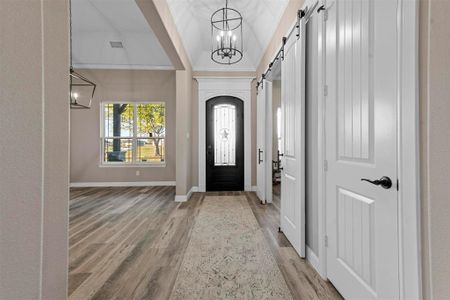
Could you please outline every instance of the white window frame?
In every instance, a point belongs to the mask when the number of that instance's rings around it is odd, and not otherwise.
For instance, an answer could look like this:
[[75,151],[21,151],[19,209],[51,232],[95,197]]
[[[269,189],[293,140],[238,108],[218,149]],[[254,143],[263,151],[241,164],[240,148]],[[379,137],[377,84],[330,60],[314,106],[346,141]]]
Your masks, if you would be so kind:
[[[165,101],[101,101],[100,104],[100,136],[99,140],[100,146],[99,166],[102,167],[165,167],[167,162],[166,150],[167,130],[166,124],[167,112],[167,107]],[[133,137],[124,137],[121,139],[132,139],[132,162],[108,162],[104,160],[104,139],[109,137],[105,137],[104,104],[132,104],[134,109],[133,132]],[[164,140],[164,162],[138,162],[134,161],[136,158],[137,144],[137,140],[142,138],[137,137],[137,106],[141,104],[160,104],[164,105],[164,110],[165,114],[164,121],[164,129],[165,127]],[[142,139],[146,139],[144,136]]]

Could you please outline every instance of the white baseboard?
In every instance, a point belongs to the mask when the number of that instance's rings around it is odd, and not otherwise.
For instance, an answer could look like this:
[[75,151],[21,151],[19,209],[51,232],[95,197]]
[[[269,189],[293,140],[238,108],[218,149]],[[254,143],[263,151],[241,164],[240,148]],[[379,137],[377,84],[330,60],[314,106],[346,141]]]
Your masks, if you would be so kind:
[[135,187],[156,186],[175,186],[177,182],[173,181],[143,181],[141,182],[74,182],[70,183],[70,187]]
[[251,191],[256,192],[257,190],[257,186],[252,186],[251,189]]
[[197,192],[199,190],[197,186],[193,186],[186,195],[176,195],[175,198],[175,202],[185,202],[189,200],[192,195],[193,192]]
[[319,269],[320,264],[319,259],[317,256],[310,247],[306,246],[306,258],[307,260],[320,275],[320,267]]

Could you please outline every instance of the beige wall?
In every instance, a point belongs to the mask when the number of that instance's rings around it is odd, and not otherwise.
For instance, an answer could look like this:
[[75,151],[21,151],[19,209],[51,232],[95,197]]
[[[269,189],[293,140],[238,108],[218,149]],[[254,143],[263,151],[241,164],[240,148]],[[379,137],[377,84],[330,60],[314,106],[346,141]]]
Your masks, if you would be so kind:
[[68,52],[68,1],[44,1],[36,0],[24,1],[2,0],[0,4],[0,38],[1,42],[0,59],[0,102],[2,106],[0,113],[0,126],[3,136],[0,146],[0,154],[2,158],[0,165],[0,299],[65,299],[67,292],[67,253],[69,154],[69,119],[68,78],[69,65]]
[[[91,110],[71,110],[71,182],[124,182],[147,181],[175,181],[176,162],[176,88],[175,71],[114,70],[77,70],[83,75],[96,83],[97,87]],[[153,101],[164,102],[166,106],[166,167],[100,167],[100,160],[101,156],[100,149],[100,105],[101,101]],[[140,170],[140,176],[136,175],[136,170]]]
[[192,112],[193,108],[192,99],[192,73],[188,70],[184,71],[176,71],[176,122],[176,195],[187,195],[193,185],[191,174],[192,166],[192,145],[191,141],[192,131]]
[[450,186],[449,182],[450,174],[450,46],[450,20],[448,16],[450,9],[450,1],[444,0],[421,0],[420,5],[420,88],[421,130],[421,164],[422,227],[423,275],[424,280],[423,291],[426,299],[450,299],[450,258],[449,254],[450,246]]
[[198,147],[199,143],[198,136],[198,117],[199,119],[198,110],[198,82],[194,79],[192,83],[192,100],[193,104],[192,115],[192,136],[191,140],[192,154],[191,158],[192,162],[191,174],[192,182],[193,186],[198,186]]

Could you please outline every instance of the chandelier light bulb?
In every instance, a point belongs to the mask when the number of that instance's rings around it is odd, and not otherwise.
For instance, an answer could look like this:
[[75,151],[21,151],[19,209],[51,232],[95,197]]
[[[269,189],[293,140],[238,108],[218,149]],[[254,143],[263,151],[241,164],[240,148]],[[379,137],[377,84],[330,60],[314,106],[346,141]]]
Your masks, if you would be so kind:
[[232,35],[232,31],[228,31],[228,36],[231,37]]
[[216,37],[217,42],[220,42],[221,37],[218,35]]
[[77,95],[79,94],[75,92],[73,93],[72,94],[73,98],[76,100],[77,100],[79,95]]
[[236,35],[233,35],[232,39],[234,40],[232,41],[236,41],[237,39]]
[[224,37],[222,36],[224,36],[224,31],[220,31],[220,36]]

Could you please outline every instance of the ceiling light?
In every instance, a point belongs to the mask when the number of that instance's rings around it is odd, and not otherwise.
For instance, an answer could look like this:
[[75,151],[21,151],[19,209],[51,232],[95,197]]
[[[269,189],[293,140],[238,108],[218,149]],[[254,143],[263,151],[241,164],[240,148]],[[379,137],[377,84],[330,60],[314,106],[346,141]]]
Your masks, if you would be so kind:
[[71,15],[72,1],[70,0],[69,1],[70,40],[70,68],[69,72],[70,88],[69,92],[70,102],[70,109],[90,109],[96,88],[96,84],[86,78],[80,74],[74,71],[73,67],[72,58],[72,13]]
[[242,15],[235,9],[228,7],[228,0],[226,0],[226,6],[214,12],[211,17],[211,59],[218,64],[225,64],[230,65],[238,62],[243,58],[242,26]]

